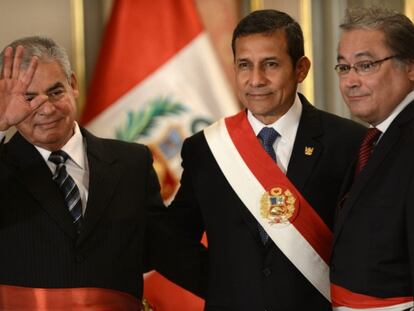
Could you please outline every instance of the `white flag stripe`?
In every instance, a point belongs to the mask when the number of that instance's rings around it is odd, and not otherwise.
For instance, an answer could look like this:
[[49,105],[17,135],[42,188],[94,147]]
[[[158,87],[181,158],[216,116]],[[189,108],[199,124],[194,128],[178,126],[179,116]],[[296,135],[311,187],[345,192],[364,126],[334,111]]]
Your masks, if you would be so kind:
[[145,80],[138,84],[88,124],[88,128],[101,136],[110,138],[114,137],[115,129],[126,121],[125,111],[133,110],[134,111],[143,106],[155,96],[167,96],[188,105],[191,109],[193,114],[210,117],[214,120],[220,117],[233,114],[237,108],[234,97],[221,71],[205,32],[203,32],[171,59]]

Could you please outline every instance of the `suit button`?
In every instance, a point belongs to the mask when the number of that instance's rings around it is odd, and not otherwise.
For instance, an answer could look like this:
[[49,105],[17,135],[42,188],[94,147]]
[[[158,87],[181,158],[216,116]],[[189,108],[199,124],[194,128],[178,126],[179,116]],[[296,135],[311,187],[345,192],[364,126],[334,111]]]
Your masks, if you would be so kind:
[[76,261],[77,262],[82,262],[84,259],[85,258],[81,255],[80,254],[76,255],[76,259],[75,257]]
[[265,277],[269,277],[272,273],[272,272],[270,268],[266,268],[262,270],[262,272]]

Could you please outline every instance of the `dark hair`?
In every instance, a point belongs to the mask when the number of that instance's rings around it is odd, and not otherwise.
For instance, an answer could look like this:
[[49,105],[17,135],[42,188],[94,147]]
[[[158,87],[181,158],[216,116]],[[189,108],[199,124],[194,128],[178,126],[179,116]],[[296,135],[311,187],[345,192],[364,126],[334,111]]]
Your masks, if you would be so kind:
[[284,30],[285,32],[287,43],[288,53],[291,58],[293,65],[296,65],[297,61],[304,55],[304,43],[303,34],[300,25],[289,15],[283,12],[275,10],[259,10],[251,13],[242,19],[236,27],[233,33],[232,44],[233,57],[235,57],[235,43],[238,38],[253,34],[271,34],[280,29]]
[[343,31],[358,29],[379,30],[383,32],[385,36],[385,43],[400,60],[405,61],[414,61],[414,51],[413,47],[414,37],[414,26],[411,20],[406,16],[400,13],[380,7],[367,7],[365,8],[358,8],[348,9],[344,19],[340,27]]

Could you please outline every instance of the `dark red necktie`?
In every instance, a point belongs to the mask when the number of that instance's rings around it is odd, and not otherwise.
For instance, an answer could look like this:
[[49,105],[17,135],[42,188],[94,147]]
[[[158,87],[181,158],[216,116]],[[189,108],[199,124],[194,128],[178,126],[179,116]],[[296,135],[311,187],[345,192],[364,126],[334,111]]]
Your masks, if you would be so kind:
[[369,128],[367,132],[364,137],[360,147],[358,155],[358,160],[355,169],[355,176],[356,176],[360,173],[367,163],[370,156],[373,150],[374,146],[378,139],[381,133],[381,131],[374,127],[375,128]]

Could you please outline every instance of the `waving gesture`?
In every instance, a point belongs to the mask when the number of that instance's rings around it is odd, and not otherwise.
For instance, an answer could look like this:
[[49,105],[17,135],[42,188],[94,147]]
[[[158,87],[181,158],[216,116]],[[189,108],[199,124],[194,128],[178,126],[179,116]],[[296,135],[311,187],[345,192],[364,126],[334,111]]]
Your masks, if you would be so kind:
[[47,100],[47,96],[43,95],[39,95],[30,101],[26,100],[25,95],[35,73],[38,62],[37,56],[32,58],[28,67],[24,71],[21,67],[23,56],[23,47],[19,45],[16,49],[14,59],[13,56],[13,49],[10,47],[6,48],[4,55],[3,66],[0,79],[0,131],[4,131],[10,128],[10,127],[18,124],[26,118]]

